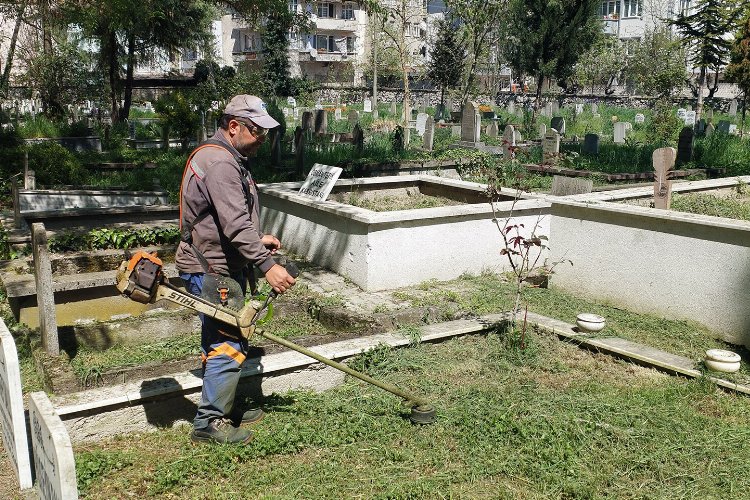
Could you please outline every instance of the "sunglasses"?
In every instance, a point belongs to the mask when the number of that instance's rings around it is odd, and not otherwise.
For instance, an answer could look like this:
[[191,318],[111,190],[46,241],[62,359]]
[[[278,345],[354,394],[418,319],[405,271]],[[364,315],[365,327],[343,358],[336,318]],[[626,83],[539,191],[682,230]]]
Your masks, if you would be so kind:
[[269,129],[263,128],[250,123],[247,123],[243,121],[237,120],[237,122],[245,126],[251,133],[253,135],[257,138],[264,138],[269,134]]

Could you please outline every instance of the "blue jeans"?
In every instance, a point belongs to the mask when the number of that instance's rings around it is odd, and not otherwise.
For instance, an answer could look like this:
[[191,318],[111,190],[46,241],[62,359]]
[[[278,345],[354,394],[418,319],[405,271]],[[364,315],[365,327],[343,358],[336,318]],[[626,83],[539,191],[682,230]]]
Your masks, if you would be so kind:
[[[236,391],[240,378],[241,366],[246,357],[248,349],[248,341],[241,336],[238,328],[205,316],[204,314],[199,314],[202,325],[201,338],[201,356],[203,363],[203,385],[201,399],[194,422],[194,429],[205,429],[213,419],[228,418],[234,406]],[[200,296],[202,292],[204,273],[181,273],[180,275],[189,293]],[[241,272],[229,276],[239,282],[244,295],[246,288],[246,276]]]

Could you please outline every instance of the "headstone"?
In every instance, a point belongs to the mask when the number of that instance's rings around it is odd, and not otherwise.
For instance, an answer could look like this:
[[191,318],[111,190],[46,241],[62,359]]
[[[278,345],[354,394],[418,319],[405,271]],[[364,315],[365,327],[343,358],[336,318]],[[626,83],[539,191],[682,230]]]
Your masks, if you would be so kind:
[[351,109],[348,114],[348,121],[349,125],[353,127],[355,124],[359,122],[359,117],[360,119],[359,113],[357,110]]
[[451,135],[454,136],[460,137],[461,135],[461,126],[459,125],[455,125],[451,126]]
[[318,109],[320,110],[316,110],[315,118],[314,129],[315,134],[327,134],[327,111],[323,109]]
[[19,362],[15,342],[4,322],[0,318],[0,420],[3,444],[13,466],[19,482],[20,489],[24,490],[32,487],[31,467],[21,382]]
[[679,119],[684,121],[685,120],[685,116],[687,112],[688,111],[684,108],[678,108],[677,113],[677,115]]
[[582,152],[585,154],[589,154],[596,155],[599,153],[599,134],[589,133],[585,135],[584,140]]
[[299,118],[299,108],[295,108],[297,107],[293,108],[293,116],[295,120]]
[[707,120],[701,119],[696,123],[695,128],[695,133],[700,136],[704,135],[706,127],[706,121]]
[[515,103],[512,101],[510,101],[507,106],[507,112],[512,115],[516,114],[515,113]]
[[551,115],[553,115],[559,113],[560,107],[558,102],[556,101],[552,101],[554,102],[550,103],[550,107]]
[[312,111],[306,111],[302,113],[301,126],[303,131],[313,130],[315,125],[315,120]]
[[60,354],[52,280],[51,264],[47,242],[46,230],[43,223],[32,223],[32,246],[39,320],[42,346],[46,353],[55,356]]
[[427,120],[430,116],[426,113],[420,112],[416,118],[416,125],[415,127],[417,132],[420,137],[424,136]]
[[472,101],[468,101],[464,107],[461,120],[461,142],[472,142],[474,143],[479,142],[479,135],[480,131],[478,127],[478,123],[481,119],[479,117],[477,104]]
[[341,108],[337,108],[339,107],[335,108],[334,115],[335,120],[341,120],[342,118],[342,112]]
[[711,136],[715,132],[715,128],[713,124],[711,123],[710,123],[706,126],[705,131],[705,136],[707,137]]
[[314,164],[305,181],[299,190],[299,194],[303,196],[309,197],[318,201],[325,201],[329,195],[331,191],[343,170],[342,168],[319,164]]
[[134,120],[128,120],[128,134],[130,139],[135,139],[136,137],[136,124]]
[[395,101],[394,101],[390,103],[390,106],[389,111],[391,115],[396,115],[397,111],[397,106]]
[[364,107],[363,108],[364,112],[372,112],[372,101],[369,99],[364,99],[363,105]]
[[720,120],[716,128],[716,131],[721,133],[728,134],[730,126],[730,122],[726,120]]
[[692,160],[694,132],[692,127],[684,127],[679,134],[678,142],[678,146],[676,154],[676,161],[681,164],[690,162]]
[[728,133],[731,135],[736,135],[737,133],[737,125],[735,124],[730,124],[729,127]]
[[522,138],[520,130],[516,129],[515,131],[514,129],[514,137],[516,145],[520,144],[522,142]]
[[545,136],[547,131],[547,127],[545,123],[540,123],[539,126],[539,136],[540,138],[544,138]]
[[438,104],[436,108],[435,116],[435,120],[440,120],[444,118],[446,113],[445,106],[444,104]]
[[315,110],[321,110],[323,107],[321,102],[319,98],[316,102],[315,106]]
[[695,126],[696,120],[696,112],[691,110],[686,112],[685,117],[685,125],[688,126]]
[[581,103],[577,103],[575,106],[575,114],[578,115],[582,114],[583,112],[584,105]]
[[419,113],[426,113],[426,107],[427,107],[424,101],[424,99],[420,104],[418,109],[419,111]]
[[[624,144],[627,135],[627,131],[633,126],[627,122],[616,122],[614,125],[614,142],[620,144]],[[630,125],[630,127],[627,126]]]
[[292,108],[288,107],[283,107],[282,110],[284,117],[289,117],[292,113]]
[[569,177],[554,175],[551,190],[551,195],[556,196],[566,196],[571,195],[591,193],[593,188],[593,180],[577,177]]
[[[671,147],[664,147],[654,151],[652,156],[653,166],[655,171],[654,178],[654,207],[660,209],[669,209],[671,202],[672,181],[669,172],[674,168],[676,159],[678,153]],[[687,128],[682,130],[688,130],[692,133],[691,129]]]
[[392,147],[395,152],[402,152],[404,149],[404,129],[400,126],[396,126],[392,139]]
[[560,135],[565,135],[565,127],[566,129],[565,119],[562,117],[557,116],[552,118],[551,123],[551,128],[557,130]]
[[688,112],[692,111],[692,107],[691,105],[687,105],[686,107],[686,111]]
[[297,106],[296,99],[293,97],[291,96],[287,98],[287,102],[289,106],[295,107]]
[[706,120],[713,120],[714,114],[714,112],[712,108],[708,108],[705,115]]
[[641,113],[637,113],[635,116],[634,121],[637,124],[643,124],[645,121],[645,115]]
[[453,99],[449,97],[445,98],[445,108],[448,113],[452,112],[453,110]]
[[598,114],[598,106],[596,103],[592,103],[591,106],[591,113],[594,114]]
[[297,174],[301,177],[303,175],[304,165],[305,134],[301,125],[295,128],[294,137],[295,159],[295,166]]
[[547,117],[552,117],[553,114],[552,109],[552,103],[547,103],[543,109],[543,115]]
[[489,124],[488,124],[486,128],[486,132],[485,132],[488,137],[497,138],[499,133],[498,128],[497,122],[494,121]]
[[515,136],[515,130],[513,125],[507,125],[504,130],[503,135],[502,148],[503,154],[503,158],[506,160],[514,158]]
[[428,151],[432,151],[433,149],[434,137],[435,123],[433,118],[428,116],[425,125],[425,130],[423,136],[423,148]]
[[550,128],[542,141],[543,159],[543,163],[555,163],[559,155],[560,147],[560,135],[554,128]]
[[271,165],[277,166],[281,164],[281,136],[282,136],[280,128],[276,128],[271,131],[269,135],[270,142],[271,146]]
[[361,153],[363,149],[364,141],[364,134],[362,129],[358,122],[354,126],[352,134],[352,139],[355,150],[359,153]]
[[29,419],[34,463],[35,481],[40,499],[76,500],[78,496],[74,457],[71,443],[67,430],[55,410],[47,395],[43,392],[34,392],[29,395]]
[[737,114],[738,102],[735,98],[730,101],[729,109],[729,113],[728,111],[729,116],[736,116]]

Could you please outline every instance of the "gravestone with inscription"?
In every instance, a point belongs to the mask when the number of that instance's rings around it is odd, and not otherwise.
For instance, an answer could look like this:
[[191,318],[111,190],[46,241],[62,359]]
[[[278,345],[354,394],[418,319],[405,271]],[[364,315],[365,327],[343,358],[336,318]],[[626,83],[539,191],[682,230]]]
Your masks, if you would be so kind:
[[76,473],[72,446],[67,430],[55,410],[47,395],[43,392],[37,392],[29,394],[29,417],[35,476],[35,483],[40,499],[76,500],[78,496]]
[[363,104],[363,108],[364,112],[368,113],[372,112],[372,101],[369,99],[364,99]]
[[390,107],[389,110],[391,115],[396,115],[397,111],[397,106],[395,101],[394,101],[390,103]]
[[556,163],[559,156],[560,148],[560,135],[554,128],[550,128],[542,141],[543,159],[543,163]]
[[729,110],[728,115],[729,113],[729,116],[737,116],[738,102],[736,99],[732,99],[730,102]]
[[614,125],[614,143],[620,144],[624,144],[627,136],[627,131],[633,126],[628,122],[615,122]]
[[417,132],[420,137],[424,136],[427,120],[429,116],[427,113],[418,113],[416,118],[415,127]]
[[486,128],[486,132],[485,132],[488,137],[497,138],[499,132],[497,123],[494,121],[489,124],[488,124]]
[[315,163],[299,191],[300,195],[312,198],[318,201],[325,201],[329,195],[331,191],[343,170],[342,168]]
[[681,164],[690,162],[692,159],[694,143],[694,132],[692,127],[684,127],[679,134],[678,142],[678,146],[676,154],[676,161]]
[[565,119],[562,117],[557,116],[552,118],[551,123],[551,128],[555,129],[560,135],[565,135],[565,130],[566,126]]
[[598,112],[598,106],[596,103],[592,103],[591,106],[591,113],[593,114],[597,114]]
[[31,467],[25,415],[19,364],[16,346],[13,338],[4,323],[0,318],[0,421],[4,446],[18,479],[20,488],[24,490],[32,487]]
[[713,124],[711,123],[710,123],[706,126],[705,131],[705,136],[707,137],[711,136],[715,132],[715,128]]
[[575,114],[578,115],[582,114],[583,112],[584,106],[582,103],[579,103],[575,104]]
[[641,113],[637,113],[634,118],[634,123],[639,124],[643,124],[645,121],[645,115]]
[[553,101],[550,105],[551,114],[553,115],[559,113],[560,109],[560,106],[558,102],[557,101]]
[[673,147],[664,147],[654,151],[652,155],[653,166],[655,171],[654,178],[654,207],[660,209],[669,209],[671,204],[672,181],[670,178],[670,171],[674,168],[676,160],[677,153]]
[[585,135],[584,140],[582,151],[584,154],[588,154],[597,155],[599,152],[599,134],[589,133]]
[[339,107],[335,108],[334,115],[335,120],[341,120],[342,118],[342,112],[341,108],[337,108]]
[[688,126],[694,126],[696,122],[696,116],[697,116],[695,111],[690,110],[686,112],[685,117],[685,125]]
[[514,115],[516,110],[515,105],[516,104],[512,101],[508,103],[507,107],[507,111],[509,114]]
[[685,120],[685,116],[687,112],[688,111],[684,108],[678,108],[677,113],[678,118],[683,121]]
[[514,138],[516,145],[518,145],[522,142],[522,138],[520,130],[516,129],[514,131]]
[[591,193],[593,186],[593,180],[576,177],[569,177],[554,175],[551,190],[551,195],[556,196],[566,196],[571,195]]
[[443,104],[438,104],[436,108],[435,116],[435,120],[440,120],[445,118],[446,112],[445,105]]
[[730,126],[730,122],[726,120],[720,120],[716,128],[716,131],[721,133],[728,134]]
[[547,127],[546,124],[542,123],[540,123],[539,126],[539,138],[542,139],[545,137],[547,131]]

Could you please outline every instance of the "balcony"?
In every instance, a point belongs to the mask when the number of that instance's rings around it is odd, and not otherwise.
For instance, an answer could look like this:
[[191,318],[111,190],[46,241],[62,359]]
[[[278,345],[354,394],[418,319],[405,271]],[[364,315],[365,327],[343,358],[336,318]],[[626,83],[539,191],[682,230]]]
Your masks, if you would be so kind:
[[311,20],[317,30],[324,30],[352,32],[356,31],[357,27],[357,23],[356,19],[323,18],[312,15]]
[[604,19],[604,33],[608,35],[618,35],[619,29],[619,19]]
[[234,63],[238,63],[246,61],[256,61],[262,59],[262,55],[260,51],[246,51],[242,52],[233,52],[232,57]]

